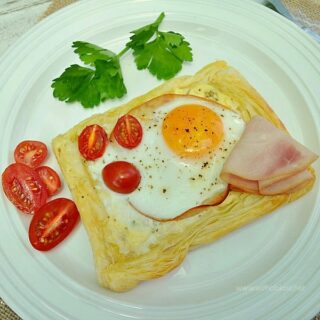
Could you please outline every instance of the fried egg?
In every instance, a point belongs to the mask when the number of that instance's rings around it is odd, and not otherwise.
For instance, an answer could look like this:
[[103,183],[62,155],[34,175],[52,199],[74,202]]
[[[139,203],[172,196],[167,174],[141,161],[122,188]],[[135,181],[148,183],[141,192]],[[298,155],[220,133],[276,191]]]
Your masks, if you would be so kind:
[[112,138],[102,158],[89,163],[90,170],[100,189],[109,188],[102,182],[101,171],[105,165],[114,161],[126,161],[132,163],[139,171],[141,175],[141,180],[138,188],[131,193],[123,195],[109,190],[115,201],[125,201],[136,211],[155,220],[171,220],[183,215],[190,210],[202,205],[211,205],[223,200],[227,193],[228,185],[219,178],[224,163],[232,149],[239,139],[245,127],[245,123],[239,114],[212,101],[194,96],[170,94],[158,97],[132,110],[130,114],[138,119],[143,129],[143,137],[141,142],[137,147],[130,149],[123,148]]

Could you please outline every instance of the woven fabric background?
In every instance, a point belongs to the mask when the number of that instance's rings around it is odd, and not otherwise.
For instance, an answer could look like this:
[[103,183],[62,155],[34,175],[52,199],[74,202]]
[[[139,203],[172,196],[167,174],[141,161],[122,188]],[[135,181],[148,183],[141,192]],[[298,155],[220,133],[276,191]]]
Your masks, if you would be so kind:
[[52,0],[52,2],[49,6],[45,13],[44,14],[41,18],[44,18],[49,15],[58,10],[72,3],[78,1],[76,0]]
[[[316,32],[320,34],[320,0],[283,0],[283,3],[291,14],[300,22],[302,26],[305,26]],[[18,316],[6,305],[4,301],[0,297],[0,320],[23,320]],[[59,9],[68,5],[78,0],[53,0],[44,14],[40,18],[40,20],[51,14]],[[313,319],[316,320],[320,320],[320,315]]]
[[302,27],[307,28],[320,35],[320,0],[283,0],[282,2],[287,9],[290,13],[297,21]]
[[21,318],[14,313],[4,302],[0,297],[0,320],[21,320]]

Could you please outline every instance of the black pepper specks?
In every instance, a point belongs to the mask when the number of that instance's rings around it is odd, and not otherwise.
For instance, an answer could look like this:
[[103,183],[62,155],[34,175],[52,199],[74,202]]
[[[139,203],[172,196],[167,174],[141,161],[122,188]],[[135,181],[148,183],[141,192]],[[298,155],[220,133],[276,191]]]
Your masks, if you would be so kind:
[[203,169],[208,166],[209,162],[205,162],[203,163],[201,168]]

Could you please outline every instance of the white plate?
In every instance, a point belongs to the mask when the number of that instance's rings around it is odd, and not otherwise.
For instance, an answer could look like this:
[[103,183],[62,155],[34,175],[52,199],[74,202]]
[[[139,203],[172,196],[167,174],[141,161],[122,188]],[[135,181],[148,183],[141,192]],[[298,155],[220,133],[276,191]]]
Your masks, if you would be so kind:
[[[210,319],[262,319],[309,319],[320,310],[320,255],[319,184],[317,180],[317,185],[303,198],[207,246],[191,252],[181,267],[161,279],[145,283],[127,293],[117,294],[100,288],[96,282],[91,253],[85,232],[81,224],[64,244],[45,255],[32,249],[26,237],[30,217],[17,212],[1,193],[0,238],[0,254],[1,296],[26,320],[60,319],[99,320],[135,318],[142,319]],[[182,0],[108,1],[91,0],[80,2],[56,13],[38,25],[17,43],[2,59],[0,67],[0,117],[1,172],[12,160],[13,147],[23,139],[39,139],[49,144],[53,137],[65,131],[82,119],[128,100],[156,86],[159,82],[146,72],[136,70],[130,53],[121,60],[128,94],[122,101],[113,101],[88,111],[77,105],[68,105],[53,99],[50,84],[68,65],[79,62],[71,47],[72,40],[86,40],[119,52],[128,39],[130,31],[154,20],[162,10],[167,14],[161,29],[180,32],[190,41],[194,54],[194,62],[185,65],[181,74],[191,74],[215,59],[224,59],[240,70],[273,107],[293,136],[320,155],[319,131],[320,115],[320,48],[316,43],[291,23],[270,10],[250,1],[186,1]],[[53,154],[47,163],[59,171]],[[61,195],[71,196],[66,187]],[[315,166],[319,176],[319,160]]]

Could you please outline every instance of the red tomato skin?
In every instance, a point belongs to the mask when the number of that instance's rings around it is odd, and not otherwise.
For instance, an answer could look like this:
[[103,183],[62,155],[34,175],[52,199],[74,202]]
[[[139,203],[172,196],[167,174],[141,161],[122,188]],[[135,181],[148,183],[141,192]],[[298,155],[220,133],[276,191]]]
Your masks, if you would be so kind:
[[106,185],[112,190],[119,193],[126,194],[133,192],[138,186],[141,180],[141,176],[139,170],[132,164],[128,162],[124,161],[116,161],[106,165],[103,169],[102,172],[103,179]]
[[59,176],[56,171],[51,168],[47,166],[41,166],[35,169],[43,183],[46,187],[48,195],[49,196],[51,196],[57,193],[61,188],[61,181]]
[[37,210],[47,201],[48,196],[45,185],[42,182],[38,174],[33,169],[28,166],[24,164],[19,163],[15,163],[8,166],[5,170],[2,175],[2,186],[5,194],[9,200],[13,203],[15,207],[21,211],[29,214],[33,214]]
[[108,144],[108,138],[107,134],[103,128],[96,124],[86,126],[78,137],[78,148],[81,155],[87,160],[94,160],[100,158],[103,154]]
[[142,140],[143,134],[143,130],[141,125],[138,119],[131,115],[127,114],[118,119],[113,131],[113,135],[116,140],[118,144],[125,148],[132,149],[138,146]]
[[[79,213],[75,204],[73,201],[65,198],[58,198],[48,202],[39,209],[34,215],[30,224],[28,234],[31,245],[36,249],[40,251],[49,251],[60,243],[70,234],[77,224],[79,220]],[[51,231],[47,231],[49,227],[52,227]]]
[[48,154],[48,150],[45,144],[39,141],[27,140],[20,142],[16,147],[14,151],[14,156],[16,163],[22,163],[27,165],[33,168],[35,168],[42,164],[45,160]]

